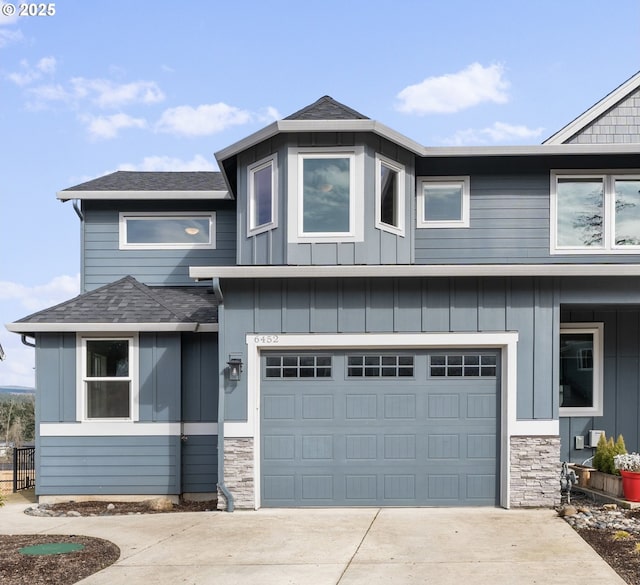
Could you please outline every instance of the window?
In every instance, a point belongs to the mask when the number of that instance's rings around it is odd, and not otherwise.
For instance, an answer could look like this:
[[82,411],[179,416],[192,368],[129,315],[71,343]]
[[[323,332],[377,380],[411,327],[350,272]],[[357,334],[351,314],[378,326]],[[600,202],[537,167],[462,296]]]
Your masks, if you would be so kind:
[[363,165],[364,151],[362,147],[322,149],[294,149],[290,150],[289,171],[289,237],[291,242],[354,241],[363,241],[364,216]]
[[469,177],[418,177],[417,208],[418,215],[417,222],[417,228],[445,228],[468,227],[470,219],[470,182]]
[[211,249],[215,248],[215,213],[120,213],[120,249],[187,249],[202,248]]
[[569,254],[600,253],[638,253],[640,249],[640,176],[606,174],[602,173],[590,175],[552,173],[551,184],[551,252]]
[[405,193],[404,189],[405,181],[405,174],[403,166],[380,155],[376,155],[376,227],[382,230],[404,236]]
[[603,328],[602,323],[572,323],[561,325],[560,338],[560,363],[559,367],[560,377],[559,383],[560,393],[560,416],[602,416],[603,374],[602,368],[603,360],[602,336]]
[[265,360],[265,378],[330,378],[332,374],[332,363],[331,356],[305,355],[276,355],[272,356],[267,356]]
[[115,338],[93,338],[81,337],[80,342],[79,370],[81,374],[78,402],[78,412],[80,420],[137,420],[137,341],[137,337]]
[[347,359],[347,377],[410,377],[414,376],[414,357],[405,355],[350,355]]
[[276,195],[277,191],[277,153],[248,167],[248,233],[254,235],[277,227]]
[[495,355],[482,355],[474,354],[468,355],[454,354],[430,355],[430,377],[496,377],[497,373],[497,359]]

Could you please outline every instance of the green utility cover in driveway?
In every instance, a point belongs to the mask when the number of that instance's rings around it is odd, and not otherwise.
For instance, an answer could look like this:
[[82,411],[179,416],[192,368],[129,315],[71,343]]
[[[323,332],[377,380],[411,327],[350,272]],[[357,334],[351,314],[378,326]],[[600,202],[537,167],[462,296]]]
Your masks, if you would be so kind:
[[446,350],[403,351],[395,350],[265,354],[262,359],[261,396],[261,505],[274,507],[305,506],[414,506],[496,505],[498,496],[497,422],[499,387],[499,353],[495,351]]

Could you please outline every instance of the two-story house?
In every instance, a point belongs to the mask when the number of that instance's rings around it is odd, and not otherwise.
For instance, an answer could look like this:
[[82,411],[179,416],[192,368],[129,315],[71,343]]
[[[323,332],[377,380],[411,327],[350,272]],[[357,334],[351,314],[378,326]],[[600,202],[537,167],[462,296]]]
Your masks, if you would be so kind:
[[589,457],[589,430],[623,433],[629,449],[639,449],[640,425],[640,73],[540,146],[429,148],[327,97],[216,153],[220,172],[117,172],[59,192],[58,198],[72,201],[80,222],[82,295],[8,325],[10,330],[35,339],[37,379],[37,492],[40,498],[95,496],[219,496],[219,506],[227,509],[290,506],[553,505],[559,498],[559,467],[562,460],[580,461]]

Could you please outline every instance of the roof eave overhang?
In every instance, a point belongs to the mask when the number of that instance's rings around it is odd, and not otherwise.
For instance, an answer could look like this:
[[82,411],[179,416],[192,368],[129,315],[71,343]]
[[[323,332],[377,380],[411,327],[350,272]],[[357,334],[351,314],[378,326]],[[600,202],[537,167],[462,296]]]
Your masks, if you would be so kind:
[[640,276],[640,264],[524,264],[520,265],[482,264],[473,265],[406,265],[310,266],[208,266],[190,267],[189,276],[197,280],[222,279],[314,278],[415,277],[474,277],[491,276],[495,277],[526,276]]
[[638,144],[582,144],[578,145],[556,144],[500,146],[440,147],[425,147],[375,120],[280,120],[215,153],[219,166],[223,168],[222,162],[227,159],[280,133],[327,132],[371,132],[389,140],[424,158],[465,157],[537,156],[570,155],[627,154],[637,154],[640,150]]
[[43,323],[15,322],[4,325],[9,332],[31,335],[37,333],[62,333],[66,332],[85,333],[118,333],[141,332],[218,332],[218,324],[212,323],[203,324],[199,323],[77,323]]
[[218,163],[227,159],[280,133],[329,132],[371,132],[383,137],[397,144],[418,155],[423,155],[425,150],[423,146],[388,127],[374,120],[364,119],[356,119],[352,120],[279,120],[233,144],[215,153]]
[[138,190],[116,190],[112,191],[106,190],[91,191],[75,190],[64,190],[59,192],[55,195],[60,201],[77,200],[229,200],[233,198],[227,190],[195,190],[188,191],[150,190],[146,191]]

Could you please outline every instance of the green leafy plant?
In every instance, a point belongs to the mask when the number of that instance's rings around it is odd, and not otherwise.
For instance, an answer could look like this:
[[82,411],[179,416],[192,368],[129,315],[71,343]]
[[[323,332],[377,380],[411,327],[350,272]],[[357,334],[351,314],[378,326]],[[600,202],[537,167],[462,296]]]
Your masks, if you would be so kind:
[[625,443],[622,435],[619,435],[615,443],[612,436],[608,440],[603,432],[598,442],[593,460],[593,464],[594,468],[601,472],[611,474],[620,475],[619,471],[616,467],[614,457],[617,455],[622,455],[627,453]]
[[1,492],[0,494],[0,507],[4,506],[5,503],[3,494]]

